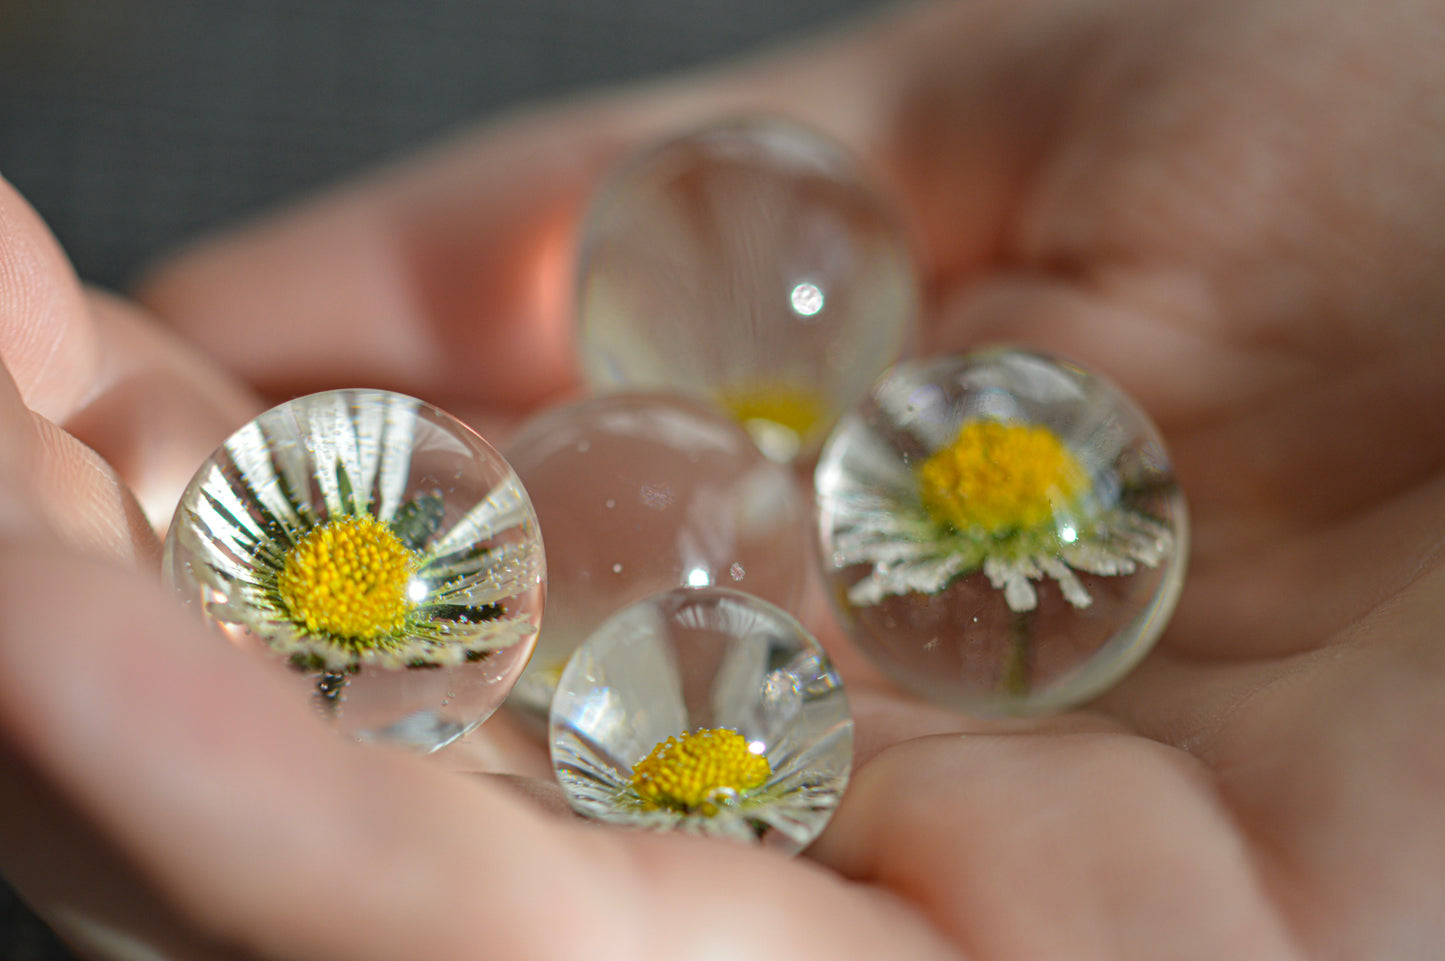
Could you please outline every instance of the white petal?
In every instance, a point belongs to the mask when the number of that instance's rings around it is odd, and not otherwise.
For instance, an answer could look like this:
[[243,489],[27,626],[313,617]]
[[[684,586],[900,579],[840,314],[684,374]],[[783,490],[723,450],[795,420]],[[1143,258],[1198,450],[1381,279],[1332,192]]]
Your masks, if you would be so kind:
[[1004,590],[1005,600],[1010,609],[1016,612],[1032,611],[1037,605],[1037,597],[1035,589],[1027,578],[1020,576],[1014,576],[1008,580]]
[[[224,448],[250,495],[283,524],[294,530],[305,525],[285,492],[288,488],[302,498],[310,485],[303,467],[295,476],[289,471],[284,477],[285,485],[275,471],[279,460],[283,469],[289,465],[300,467],[301,458],[273,457],[272,444],[255,420],[242,428],[225,443]],[[205,483],[205,489],[233,511],[239,496],[231,489],[231,485],[219,472]]]
[[376,476],[377,502],[374,515],[383,520],[391,520],[400,508],[410,474],[411,460],[414,449],[418,402],[411,398],[397,395],[387,405]]
[[915,560],[936,553],[936,545],[904,537],[893,538],[873,537],[851,537],[839,539],[835,544],[830,560],[834,567],[840,568],[859,563],[868,563],[888,565]]
[[1119,512],[1115,521],[1117,527],[1111,529],[1111,533],[1116,533],[1126,541],[1129,556],[1149,567],[1157,566],[1172,549],[1173,539],[1168,528],[1153,519],[1130,512]]
[[1117,552],[1117,547],[1099,540],[1082,540],[1071,545],[1065,545],[1060,552],[1064,560],[1075,569],[1103,576],[1114,576],[1131,574],[1136,569],[1136,565],[1130,557]]
[[341,454],[353,460],[347,466],[349,480],[353,487],[353,505],[356,510],[375,513],[376,509],[372,495],[381,456],[383,440],[394,408],[389,395],[379,404],[368,401],[364,395],[353,399],[355,409],[351,414],[350,441]]
[[239,557],[249,557],[254,551],[253,543],[263,543],[269,539],[220,471],[213,468],[210,476],[203,482],[201,488],[206,496],[195,499],[194,524],[208,535],[204,540],[232,551]]
[[466,663],[470,653],[508,648],[536,634],[536,628],[527,620],[520,618],[504,618],[473,624],[451,624],[451,633],[435,640],[414,639],[399,650],[380,649],[362,653],[361,663],[393,670],[403,669],[418,661],[438,667],[455,667]]
[[865,606],[879,602],[885,596],[912,593],[935,594],[943,590],[960,573],[975,566],[971,557],[964,553],[952,552],[938,553],[936,545],[932,545],[934,553],[922,559],[901,563],[876,565],[871,574],[854,585],[848,592],[849,600],[856,605]]
[[1003,590],[1006,603],[1012,611],[1021,612],[1033,610],[1037,604],[1037,595],[1029,578],[1041,576],[1042,572],[1030,558],[1023,558],[1013,561],[1006,561],[997,557],[989,557],[984,560],[983,570],[994,588]]
[[435,594],[434,599],[440,601],[452,601],[463,596],[474,604],[492,603],[519,594],[536,586],[542,575],[544,560],[535,540],[529,539],[501,546],[486,554],[455,563],[444,563],[444,559],[423,565],[417,575],[435,585],[461,574],[460,582]]
[[525,495],[519,483],[513,478],[495,487],[433,546],[431,553],[440,556],[462,550],[489,539],[501,532],[518,526],[529,518]]
[[889,593],[885,585],[885,580],[879,575],[887,573],[875,568],[874,572],[852,586],[847,593],[848,600],[853,604],[861,607],[870,606],[879,602]]
[[907,581],[911,590],[927,594],[935,594],[942,590],[967,566],[967,558],[963,555],[955,553],[940,556],[928,561],[907,566]]
[[1092,604],[1092,598],[1072,570],[1064,563],[1056,557],[1040,557],[1042,570],[1057,582],[1065,599],[1073,606],[1080,609],[1086,608]]
[[308,420],[301,432],[309,441],[314,462],[315,481],[320,489],[329,515],[333,516],[352,512],[352,504],[343,500],[337,475],[337,466],[343,467],[354,492],[361,484],[356,439],[356,426],[352,420],[345,394],[338,392],[316,400],[303,408]]

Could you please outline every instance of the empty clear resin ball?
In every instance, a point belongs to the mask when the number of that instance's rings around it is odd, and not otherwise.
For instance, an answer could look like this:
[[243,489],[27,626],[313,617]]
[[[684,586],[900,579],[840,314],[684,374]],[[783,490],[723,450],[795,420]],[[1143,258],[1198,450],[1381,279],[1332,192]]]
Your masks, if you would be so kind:
[[855,641],[900,685],[935,701],[978,714],[1021,714],[1059,710],[1088,700],[1116,682],[1146,654],[1168,622],[1182,584],[1187,550],[1187,512],[1158,432],[1139,408],[1109,383],[1075,365],[1014,349],[991,349],[960,357],[901,364],[888,374],[859,408],[842,421],[822,452],[816,471],[818,518],[825,572],[840,614]]
[[878,193],[842,148],[806,129],[779,120],[754,119],[712,126],[654,149],[623,168],[596,199],[584,223],[578,277],[580,338],[584,369],[595,386],[674,390],[703,395],[742,421],[770,457],[784,461],[814,452],[837,417],[859,399],[883,370],[898,357],[914,326],[917,296],[916,270],[906,239]]
[[808,529],[810,510],[791,472],[765,458],[740,426],[720,412],[676,394],[618,394],[592,398],[547,411],[530,420],[506,446],[507,457],[532,497],[550,557],[547,612],[534,656],[511,695],[510,703],[545,717],[559,676],[572,650],[607,617],[629,603],[677,586],[723,586],[737,588],[796,612],[811,565]]
[[415,399],[380,390],[340,390],[302,397],[267,411],[237,432],[203,464],[181,497],[166,539],[162,572],[186,604],[195,606],[236,645],[264,654],[286,667],[300,689],[348,735],[432,750],[473,728],[496,709],[520,673],[533,647],[543,601],[545,566],[536,518],[523,487],[499,453],[458,420]]
[[573,809],[590,818],[630,826],[707,834],[760,843],[791,854],[804,848],[823,830],[845,789],[852,762],[852,720],[840,680],[820,646],[791,616],[763,600],[725,588],[680,588],[631,605],[607,620],[578,650],[563,673],[551,711],[550,738],[554,769]]

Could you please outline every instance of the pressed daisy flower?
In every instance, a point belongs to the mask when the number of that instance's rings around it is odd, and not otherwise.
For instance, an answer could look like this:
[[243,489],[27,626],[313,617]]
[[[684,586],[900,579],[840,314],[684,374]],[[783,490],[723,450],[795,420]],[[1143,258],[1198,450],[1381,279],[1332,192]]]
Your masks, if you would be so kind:
[[607,621],[578,649],[564,671],[552,706],[551,737],[554,768],[574,810],[597,820],[643,828],[684,831],[760,843],[791,853],[802,849],[822,830],[841,796],[851,764],[852,722],[839,680],[816,642],[782,610],[751,596],[721,588],[682,588],[633,604]]
[[1164,524],[1145,515],[1098,504],[1084,468],[1049,427],[1012,421],[974,420],[963,423],[954,439],[931,454],[912,472],[913,496],[888,502],[889,515],[869,511],[836,518],[841,528],[831,554],[835,564],[871,563],[873,571],[848,590],[853,604],[872,604],[889,594],[936,593],[957,577],[982,570],[1016,613],[1032,610],[1038,603],[1033,581],[1051,577],[1074,607],[1088,607],[1093,601],[1075,571],[1107,576],[1132,573],[1138,563],[1156,567],[1172,548],[1172,535]]
[[[381,391],[336,391],[304,397],[269,411],[237,432],[202,467],[183,496],[167,538],[165,571],[178,591],[242,645],[259,644],[313,679],[316,695],[329,714],[340,714],[344,697],[358,700],[357,733],[417,740],[429,748],[438,737],[452,738],[491,713],[522,666],[535,640],[545,561],[528,497],[500,455],[456,420],[414,399]],[[397,684],[398,674],[446,668],[438,682]],[[370,680],[367,690],[352,690],[352,678]],[[388,677],[401,696],[382,695]]]
[[[1021,351],[996,350],[924,365],[899,365],[876,389],[864,409],[844,422],[825,449],[817,471],[820,529],[830,579],[840,591],[839,602],[868,647],[887,631],[896,635],[882,644],[893,652],[917,629],[925,646],[947,651],[947,635],[958,634],[967,648],[945,664],[942,654],[909,658],[906,672],[930,690],[951,687],[949,672],[964,671],[970,685],[998,670],[988,689],[1024,705],[1040,692],[1031,645],[1041,625],[1034,618],[1045,582],[1054,586],[1044,626],[1077,647],[1072,665],[1054,642],[1046,669],[1062,677],[1120,636],[1133,664],[1161,630],[1181,578],[1182,504],[1155,432],[1133,405],[1101,380],[1077,368]],[[1008,637],[989,661],[990,639],[971,626],[986,621]],[[1007,617],[991,613],[975,577],[1002,599]],[[1107,610],[1093,617],[1096,595],[1108,595]],[[949,626],[946,619],[963,615],[974,620]],[[1060,611],[1080,611],[1071,625]]]

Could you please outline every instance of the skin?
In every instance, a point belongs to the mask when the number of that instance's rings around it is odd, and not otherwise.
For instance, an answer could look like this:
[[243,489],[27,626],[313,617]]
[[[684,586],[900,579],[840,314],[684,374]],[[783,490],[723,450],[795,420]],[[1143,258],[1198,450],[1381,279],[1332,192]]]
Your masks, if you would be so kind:
[[[0,194],[0,572],[0,866],[37,909],[88,957],[327,959],[599,958],[1354,959],[1433,957],[1445,936],[1445,643],[1445,377],[1445,164],[1445,6],[1433,1],[994,2],[907,8],[851,32],[724,70],[505,118],[416,159],[187,250],[139,287],[140,308],[81,287],[43,226],[11,189]],[[271,396],[360,383],[414,392],[485,425],[498,425],[575,386],[565,297],[570,238],[589,189],[627,151],[717,114],[764,109],[808,120],[865,157],[913,221],[931,295],[924,349],[942,352],[1000,339],[1046,348],[1106,372],[1156,417],[1168,440],[1196,523],[1190,576],[1176,616],[1154,654],[1096,705],[1064,716],[1003,724],[957,717],[887,689],[822,621],[814,622],[844,670],[858,725],[858,769],[836,819],[805,857],[790,861],[721,843],[599,830],[561,817],[545,787],[521,778],[478,777],[335,738],[260,665],[209,639],[155,585],[156,535],[194,465]],[[479,748],[497,770],[529,770],[503,727]]]

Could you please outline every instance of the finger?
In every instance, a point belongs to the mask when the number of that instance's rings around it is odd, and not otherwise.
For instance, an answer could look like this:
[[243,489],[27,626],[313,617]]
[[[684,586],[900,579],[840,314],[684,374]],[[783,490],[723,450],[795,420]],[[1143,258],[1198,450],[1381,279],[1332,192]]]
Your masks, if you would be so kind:
[[945,735],[909,741],[883,752],[858,772],[831,826],[812,850],[815,857],[856,881],[887,886],[918,902],[937,925],[978,958],[1051,957],[1078,959],[1234,958],[1285,959],[1299,956],[1277,914],[1272,910],[1242,842],[1193,761],[1180,752],[1118,732],[1065,735]]
[[[0,551],[0,785],[0,860],[27,898],[83,950],[104,957],[157,953],[178,957],[257,956],[314,960],[349,959],[517,957],[680,958],[743,954],[761,959],[795,957],[808,948],[873,959],[896,949],[919,959],[952,956],[918,919],[891,899],[877,899],[814,868],[741,847],[673,837],[626,835],[571,825],[541,813],[512,791],[453,775],[416,758],[341,741],[255,661],[200,630],[177,606],[135,577],[46,549],[10,546]],[[62,843],[71,860],[59,866],[50,854]],[[25,822],[10,814],[43,812],[48,816]],[[82,589],[86,604],[65,602]]]
[[172,334],[130,303],[99,291],[89,291],[85,302],[100,352],[89,395],[62,422],[65,429],[105,460],[136,496],[153,528],[164,533],[181,493],[202,461],[265,405],[221,367],[178,342]]
[[159,543],[138,504],[102,458],[42,416],[26,409],[14,382],[0,366],[0,534],[19,541],[44,543],[54,538],[83,553],[108,559],[129,567],[154,568],[160,557]]
[[1221,340],[1215,332],[1195,325],[1202,305],[1127,288],[1100,291],[1071,278],[1008,271],[965,286],[940,305],[936,324],[929,330],[924,351],[931,354],[963,353],[983,345],[1003,343],[1039,350],[1085,365],[1123,388],[1171,437],[1201,425],[1215,426],[1221,419],[1256,410],[1273,396],[1319,375],[1315,365],[1281,350]]
[[[554,171],[555,186],[539,173],[554,162],[520,156],[479,160],[479,169],[505,187],[474,200],[442,197],[446,183],[403,189],[417,177],[395,176],[316,200],[297,212],[198,247],[139,289],[141,298],[195,342],[268,393],[280,395],[341,386],[371,386],[397,389],[439,402],[453,394],[499,404],[514,398],[527,403],[560,388],[570,378],[557,300],[565,295],[566,237],[559,227],[557,206],[567,204],[565,171]],[[539,145],[542,158],[571,154]]]
[[36,515],[32,501],[33,476],[31,467],[34,415],[26,408],[17,386],[4,367],[0,364],[0,528],[8,536],[29,539],[46,534],[44,522]]
[[0,178],[0,355],[27,406],[52,421],[63,420],[86,396],[98,363],[99,349],[89,325],[80,287],[68,262],[46,226],[9,183]]
[[[123,486],[132,486],[151,525],[163,530],[180,492],[199,462],[258,408],[258,402],[215,365],[204,361],[119,299],[96,292],[85,293],[45,225],[11,187],[0,180],[0,356],[19,391],[0,398],[11,414],[4,441],[25,466],[14,474],[35,497],[35,505],[73,545],[123,556],[154,554],[154,535],[136,524],[135,503]],[[36,417],[27,427],[20,413],[27,405]]]
[[1172,660],[1146,662],[1127,699],[1121,690],[1118,710],[1156,737],[1191,730],[1192,749],[1216,772],[1219,792],[1251,839],[1261,872],[1291,913],[1294,929],[1308,933],[1310,956],[1427,957],[1445,934],[1445,899],[1435,881],[1445,869],[1445,851],[1438,814],[1442,781],[1437,759],[1445,755],[1445,665],[1438,630],[1445,613],[1445,565],[1438,545],[1406,587],[1396,591],[1324,649],[1262,665],[1213,668],[1213,672],[1255,673],[1253,684],[1236,683],[1225,710],[1217,703],[1202,711],[1211,670]]
[[850,688],[848,692],[849,708],[854,721],[854,767],[860,769],[891,748],[916,740],[944,735],[966,734],[985,735],[1054,735],[1089,733],[1118,733],[1120,722],[1105,715],[1087,710],[1072,711],[1062,714],[1021,718],[972,716],[921,701],[903,692],[865,688],[861,691]]

